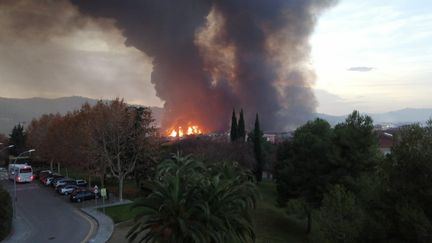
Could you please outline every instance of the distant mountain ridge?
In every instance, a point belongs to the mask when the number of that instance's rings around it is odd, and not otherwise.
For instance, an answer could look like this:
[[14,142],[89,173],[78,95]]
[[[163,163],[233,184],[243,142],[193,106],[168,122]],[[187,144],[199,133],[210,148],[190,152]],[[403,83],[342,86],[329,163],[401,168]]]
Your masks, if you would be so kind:
[[[49,99],[50,98],[30,98],[26,99],[8,98],[4,98],[0,97],[0,133],[9,134],[14,126],[19,123],[26,125],[30,123],[32,119],[37,118],[44,114],[55,113],[65,114],[65,113],[79,109],[83,104],[88,103],[92,105],[96,104],[98,100],[77,96],[73,96],[69,97],[65,97]],[[163,109],[158,107],[151,107],[156,123],[159,124],[161,119]]]
[[[31,98],[27,99],[5,98],[0,97],[0,133],[8,135],[15,124],[22,123],[27,126],[33,118],[37,118],[44,114],[53,113],[58,113],[63,114],[80,108],[86,102],[92,105],[96,103],[99,100],[76,96],[51,99],[45,98]],[[423,123],[432,117],[432,108],[416,109],[418,108],[406,108],[404,109],[382,113],[372,113],[368,114],[373,118],[375,124],[390,123],[397,125],[416,122]],[[335,116],[321,113],[317,113],[313,116],[327,120],[332,126],[345,120],[346,116]],[[163,108],[157,107],[151,107],[156,124],[160,124],[163,113]]]
[[[432,108],[407,108],[398,110],[382,113],[365,113],[373,118],[374,124],[392,123],[391,124],[399,125],[410,123],[424,123],[432,118]],[[346,118],[348,114],[344,116],[335,116],[321,113],[317,113],[316,117],[324,119],[328,121],[331,125],[335,125],[338,123],[343,122]]]

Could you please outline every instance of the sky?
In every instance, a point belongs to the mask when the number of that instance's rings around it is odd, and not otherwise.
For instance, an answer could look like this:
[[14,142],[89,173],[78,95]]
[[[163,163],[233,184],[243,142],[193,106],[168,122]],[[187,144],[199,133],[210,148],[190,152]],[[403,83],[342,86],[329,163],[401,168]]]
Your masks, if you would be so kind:
[[317,75],[315,90],[319,101],[318,112],[341,115],[356,109],[365,112],[380,112],[400,109],[408,107],[417,108],[432,108],[432,3],[428,0],[386,0],[374,1],[342,0],[336,6],[324,13],[319,20],[315,33],[311,39],[312,53],[312,64],[315,68]]
[[151,60],[141,52],[132,47],[125,45],[125,39],[122,35],[121,31],[114,27],[113,21],[105,20],[94,20],[84,16],[71,4],[67,1],[52,1],[47,4],[41,4],[37,1],[19,0],[2,0],[0,4],[0,97],[21,98],[40,97],[53,98],[69,96],[81,96],[99,99],[109,99],[120,97],[133,104],[141,104],[151,106],[162,106],[160,99],[156,97],[153,85],[149,82],[152,68]]
[[[355,109],[370,113],[390,111],[408,107],[419,108],[432,108],[432,44],[432,3],[428,0],[384,0],[376,1],[340,0],[338,4],[325,12],[319,19],[315,32],[310,40],[311,50],[310,62],[316,73],[316,79],[314,88],[318,103],[317,112],[338,115],[346,114]],[[63,12],[58,12],[58,21],[48,22],[38,12],[53,12],[52,9],[44,9],[39,6],[31,6],[32,12],[20,11],[18,17],[11,18],[9,13],[20,10],[0,5],[0,96],[17,98],[40,97],[52,98],[75,95],[104,99],[123,97],[130,103],[161,107],[164,103],[156,97],[153,85],[150,81],[152,66],[150,58],[133,47],[125,45],[125,39],[109,20],[94,20],[85,18],[77,24],[74,20],[81,14],[67,3],[58,1]],[[49,28],[50,36],[37,36],[40,28]],[[33,5],[29,1],[18,1]]]

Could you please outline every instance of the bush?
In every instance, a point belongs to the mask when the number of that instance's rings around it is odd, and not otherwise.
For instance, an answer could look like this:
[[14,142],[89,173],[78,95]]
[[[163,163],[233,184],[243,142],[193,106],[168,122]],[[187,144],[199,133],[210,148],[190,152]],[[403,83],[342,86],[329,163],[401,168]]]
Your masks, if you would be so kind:
[[0,186],[0,241],[1,241],[9,235],[11,229],[12,223],[12,202],[9,193],[2,188]]
[[324,195],[322,206],[317,212],[316,219],[317,226],[312,237],[312,242],[327,242],[331,243],[358,242],[363,226],[364,218],[364,214],[354,194],[349,191],[342,186],[338,185],[334,185],[330,192]]
[[184,139],[174,144],[171,149],[171,154],[178,151],[182,154],[193,154],[194,159],[204,162],[206,164],[210,164],[217,163],[221,161],[236,161],[245,168],[252,169],[254,168],[254,164],[256,163],[252,148],[249,143],[234,142],[236,143],[229,143],[225,141],[215,141],[207,139],[195,138],[190,138],[188,139]]
[[139,237],[141,242],[211,242],[215,243],[224,242],[255,242],[255,236],[252,218],[252,210],[255,206],[258,191],[257,191],[254,183],[248,180],[253,176],[249,172],[244,170],[235,163],[224,163],[217,166],[207,166],[200,161],[193,160],[188,156],[183,158],[177,155],[171,159],[160,163],[154,180],[146,185],[153,191],[148,196],[137,200],[133,207],[143,211],[136,218],[136,224],[129,232],[128,237],[130,242]]

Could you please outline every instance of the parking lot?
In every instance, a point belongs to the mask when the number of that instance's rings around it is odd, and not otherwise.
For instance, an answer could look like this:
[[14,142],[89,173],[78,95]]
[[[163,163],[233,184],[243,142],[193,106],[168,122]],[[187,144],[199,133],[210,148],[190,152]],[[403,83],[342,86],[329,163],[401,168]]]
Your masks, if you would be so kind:
[[[76,208],[76,205],[67,202],[66,198],[56,194],[51,188],[46,188],[37,181],[29,183],[19,184],[16,185],[16,193],[17,197],[16,206],[16,220],[14,220],[14,232],[11,237],[4,242],[59,242],[63,243],[72,242],[85,242],[92,237],[97,226],[96,222]],[[7,180],[2,180],[1,183],[4,188],[9,191],[11,195],[14,195],[14,182]]]
[[[42,190],[44,190],[48,193],[52,194],[52,196],[57,198],[67,203],[70,203],[69,196],[70,195],[62,195],[56,192],[54,188],[50,185],[44,185],[41,181],[37,180],[35,180],[30,184],[32,184],[36,186]],[[72,203],[75,207],[81,207],[96,206],[102,204],[102,199],[97,199],[95,200],[86,200],[76,204]],[[8,174],[6,168],[2,167],[0,167],[0,181],[8,181]],[[20,184],[20,186],[16,189],[18,190],[22,190],[20,189],[26,188],[26,190],[33,187],[26,185],[28,186],[21,186],[25,184]],[[4,182],[6,186],[7,188],[8,183]],[[13,184],[11,180],[11,184]]]
[[36,180],[36,181],[32,182],[36,184],[40,187],[40,189],[45,191],[50,194],[51,194],[51,196],[56,198],[75,207],[76,208],[86,207],[99,206],[103,204],[101,203],[108,203],[112,201],[113,200],[108,200],[102,201],[102,198],[87,200],[77,203],[79,202],[71,202],[70,199],[70,195],[63,195],[56,192],[54,188],[50,186],[47,186],[43,184]]

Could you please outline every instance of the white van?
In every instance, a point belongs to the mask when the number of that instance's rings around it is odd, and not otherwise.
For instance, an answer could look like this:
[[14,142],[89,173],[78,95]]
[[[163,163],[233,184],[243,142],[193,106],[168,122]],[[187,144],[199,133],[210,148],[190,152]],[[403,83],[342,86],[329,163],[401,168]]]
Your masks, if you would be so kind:
[[8,175],[10,180],[14,180],[17,182],[30,182],[34,179],[32,167],[30,165],[24,164],[9,164],[8,171]]

